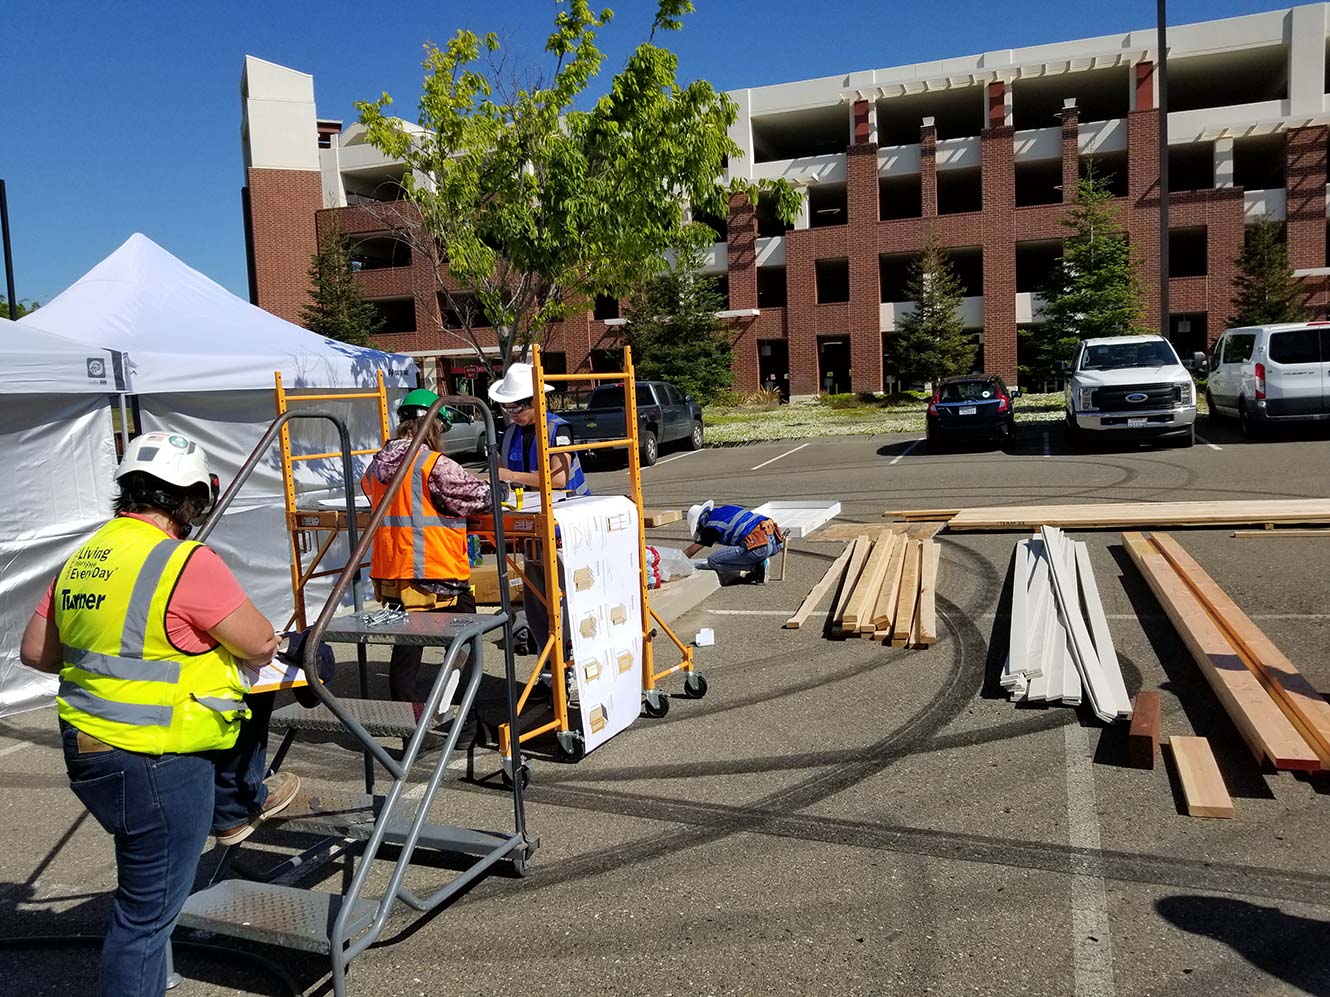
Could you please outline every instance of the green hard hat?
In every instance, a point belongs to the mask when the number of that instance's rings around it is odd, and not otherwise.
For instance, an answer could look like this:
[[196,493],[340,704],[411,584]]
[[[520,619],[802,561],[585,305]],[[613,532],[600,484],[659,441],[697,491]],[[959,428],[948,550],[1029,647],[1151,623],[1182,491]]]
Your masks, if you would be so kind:
[[[417,418],[423,416],[439,397],[436,392],[423,388],[417,388],[408,393],[399,404],[397,411],[399,419]],[[437,414],[438,419],[444,424],[445,428],[450,426],[451,422],[446,413],[446,408],[440,408]]]

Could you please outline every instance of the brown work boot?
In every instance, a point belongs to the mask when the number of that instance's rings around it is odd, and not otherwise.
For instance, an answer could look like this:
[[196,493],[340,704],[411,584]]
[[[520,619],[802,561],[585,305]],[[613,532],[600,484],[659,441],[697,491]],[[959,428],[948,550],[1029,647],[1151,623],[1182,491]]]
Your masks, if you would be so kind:
[[263,781],[268,789],[268,794],[259,812],[252,817],[245,823],[216,835],[216,843],[226,846],[236,845],[247,839],[262,822],[274,816],[288,806],[299,792],[301,781],[298,776],[285,772],[279,772]]

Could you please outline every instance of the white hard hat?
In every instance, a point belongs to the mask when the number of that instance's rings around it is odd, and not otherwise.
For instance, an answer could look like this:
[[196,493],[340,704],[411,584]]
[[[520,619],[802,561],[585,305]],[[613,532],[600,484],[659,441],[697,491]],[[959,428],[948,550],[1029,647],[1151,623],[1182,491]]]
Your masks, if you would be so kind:
[[705,523],[706,518],[714,507],[714,503],[711,499],[701,504],[691,506],[687,515],[688,526],[690,533],[695,541],[700,539],[699,534],[700,527]]
[[[490,385],[488,392],[490,399],[497,403],[507,403],[520,401],[534,397],[534,377],[532,365],[524,363],[511,363],[502,378]],[[549,385],[544,385],[544,392],[550,392],[555,390]]]
[[209,472],[206,453],[198,444],[180,435],[160,432],[151,432],[139,436],[132,440],[116,473],[117,480],[132,472],[141,471],[171,485],[184,489],[196,485],[208,487],[211,498],[210,505],[216,501],[218,490],[218,479]]

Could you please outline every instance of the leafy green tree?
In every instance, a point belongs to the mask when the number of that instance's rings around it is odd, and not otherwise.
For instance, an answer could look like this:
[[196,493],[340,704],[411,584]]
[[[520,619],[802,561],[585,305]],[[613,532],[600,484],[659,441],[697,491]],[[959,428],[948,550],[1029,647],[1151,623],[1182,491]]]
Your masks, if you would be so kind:
[[333,234],[322,239],[312,259],[308,273],[311,283],[311,302],[302,308],[302,321],[307,329],[335,340],[358,346],[368,345],[372,335],[383,326],[383,317],[373,304],[365,300],[362,289],[355,279],[355,270],[348,240],[343,234]]
[[599,100],[587,94],[604,61],[596,35],[613,17],[609,9],[594,13],[586,0],[557,0],[554,26],[544,48],[553,63],[548,80],[516,84],[500,63],[498,36],[461,30],[442,48],[427,44],[417,126],[388,116],[389,95],[356,104],[370,144],[406,166],[402,184],[418,236],[428,242],[441,293],[447,298],[457,286],[474,295],[492,323],[505,364],[524,356],[549,325],[603,293],[622,298],[635,284],[660,270],[667,250],[713,239],[703,226],[684,224],[687,205],[724,217],[731,193],[746,193],[755,203],[760,190],[775,194],[778,215],[788,221],[796,216],[802,197],[784,181],[720,181],[726,162],[742,154],[726,131],[737,119],[736,104],[704,80],[679,84],[677,55],[656,43],[656,35],[679,30],[691,0],[659,0],[649,38],[636,47]]
[[[25,299],[17,299],[14,318],[18,319],[40,308],[40,302],[36,302]],[[6,319],[10,318],[8,299],[4,294],[0,294],[0,316]]]
[[931,237],[911,265],[906,288],[908,296],[915,304],[914,310],[898,319],[896,335],[889,340],[890,361],[903,382],[936,381],[945,377],[971,373],[978,347],[972,336],[966,332],[959,309],[964,295],[963,288],[945,251]]
[[1244,246],[1236,262],[1238,268],[1232,305],[1233,313],[1229,320],[1230,327],[1305,321],[1310,313],[1305,304],[1305,295],[1293,275],[1281,225],[1268,219],[1262,219],[1246,229]]
[[632,347],[637,376],[647,380],[666,380],[702,401],[711,401],[732,386],[733,339],[717,312],[726,307],[717,279],[703,275],[701,250],[690,246],[661,272],[641,283],[630,296],[626,310],[625,342]]
[[1068,358],[1079,339],[1152,333],[1143,323],[1144,312],[1139,277],[1126,234],[1119,224],[1107,179],[1091,174],[1080,179],[1074,201],[1062,223],[1070,232],[1063,240],[1063,252],[1042,292],[1044,320],[1031,335],[1036,353],[1030,366],[1040,370],[1051,369],[1057,362]]

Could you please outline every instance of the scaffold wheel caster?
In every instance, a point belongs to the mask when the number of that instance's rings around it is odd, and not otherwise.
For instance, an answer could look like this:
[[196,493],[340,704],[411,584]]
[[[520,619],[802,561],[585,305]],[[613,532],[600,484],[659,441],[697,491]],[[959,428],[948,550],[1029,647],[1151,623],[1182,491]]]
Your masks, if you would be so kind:
[[558,731],[555,736],[560,756],[566,761],[571,762],[579,762],[585,755],[585,741],[580,731]]
[[684,693],[687,698],[692,699],[702,699],[706,695],[708,688],[707,680],[702,674],[694,672],[689,674],[685,680],[684,687]]
[[647,716],[653,718],[662,718],[668,714],[670,701],[669,697],[661,694],[649,695],[643,701],[643,707]]
[[[521,785],[524,790],[529,786],[530,780],[530,770],[524,762],[520,770]],[[502,781],[505,787],[510,788],[513,786],[513,779],[512,775],[506,766],[501,771]]]
[[512,852],[512,869],[515,876],[519,878],[525,878],[529,869],[529,857],[525,848]]

